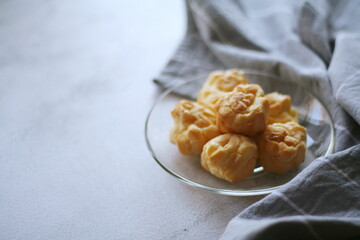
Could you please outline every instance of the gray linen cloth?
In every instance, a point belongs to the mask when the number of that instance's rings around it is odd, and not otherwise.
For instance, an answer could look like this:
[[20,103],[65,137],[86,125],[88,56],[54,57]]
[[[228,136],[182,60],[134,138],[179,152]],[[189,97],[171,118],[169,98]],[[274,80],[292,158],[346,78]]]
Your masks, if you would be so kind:
[[187,81],[196,77],[206,75],[212,70],[230,68],[261,70],[290,81],[295,81],[316,93],[329,109],[335,124],[336,140],[334,154],[316,159],[309,166],[290,182],[279,189],[243,211],[229,223],[220,239],[360,239],[360,76],[360,1],[326,1],[250,0],[246,1],[234,0],[187,0],[188,27],[186,35],[176,52],[162,72],[154,81],[161,87],[166,88],[180,81]]

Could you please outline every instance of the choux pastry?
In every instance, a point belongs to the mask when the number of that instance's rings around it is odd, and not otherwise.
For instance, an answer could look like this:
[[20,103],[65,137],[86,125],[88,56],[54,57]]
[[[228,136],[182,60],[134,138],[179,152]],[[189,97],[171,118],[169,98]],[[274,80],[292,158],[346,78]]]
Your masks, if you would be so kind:
[[218,101],[219,97],[223,95],[228,92],[231,92],[237,85],[242,84],[246,84],[249,82],[246,78],[244,73],[240,71],[235,69],[231,69],[224,72],[220,71],[217,71],[210,74],[202,89],[200,91],[198,95],[198,103],[199,103],[213,110],[214,110],[217,101]]
[[205,144],[201,157],[201,166],[212,174],[219,178],[232,182],[240,181],[253,174],[253,170],[256,164],[257,156],[257,147],[254,141],[248,137],[241,135],[232,133],[228,133],[216,137]]
[[206,142],[220,134],[215,124],[215,113],[199,104],[198,103],[185,100],[182,100],[177,104],[175,108],[171,113],[174,120],[174,125],[170,132],[170,141],[174,144],[176,144],[180,152],[185,155],[200,156],[202,149]]
[[298,124],[298,118],[296,110],[292,106],[290,96],[274,92],[265,95],[263,90],[258,84],[249,84],[245,74],[238,70],[233,69],[225,71],[218,71],[211,73],[198,95],[197,102],[181,100],[171,113],[174,120],[174,124],[170,132],[170,141],[177,146],[179,152],[185,155],[200,157],[202,167],[213,175],[224,180],[231,182],[241,181],[252,175],[257,164],[262,165],[265,171],[282,174],[297,168],[304,161],[306,148],[306,129]]
[[261,87],[256,84],[242,84],[235,87],[233,91],[226,94],[220,98],[215,107],[217,114],[217,120],[216,122],[218,127],[221,132],[232,132],[250,136],[252,136],[264,130],[268,119],[269,104],[267,99],[264,97],[264,93]]
[[265,171],[278,173],[282,174],[290,170],[296,169],[304,160],[306,148],[306,129],[295,122],[288,122],[286,123],[274,123],[267,126],[264,132],[263,132],[258,136],[257,141],[259,153],[259,163],[263,166]]
[[296,111],[292,106],[291,108],[291,98],[290,96],[281,94],[276,92],[271,93],[264,95],[269,102],[270,106],[269,112],[268,123],[269,124],[277,122],[283,123],[291,121],[298,122],[297,112]]

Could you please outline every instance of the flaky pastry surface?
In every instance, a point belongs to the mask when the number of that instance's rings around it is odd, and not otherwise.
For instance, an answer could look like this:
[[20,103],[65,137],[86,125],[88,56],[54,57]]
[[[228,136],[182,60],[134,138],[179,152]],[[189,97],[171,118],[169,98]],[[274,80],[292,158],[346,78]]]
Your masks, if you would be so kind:
[[257,147],[254,141],[248,137],[241,135],[232,133],[228,133],[216,137],[205,144],[201,157],[201,166],[212,174],[219,178],[232,182],[240,181],[253,174],[253,170],[256,164],[257,156]]
[[214,110],[216,104],[219,98],[228,92],[231,92],[237,85],[242,84],[246,84],[249,82],[246,78],[244,73],[240,71],[235,69],[231,69],[224,72],[222,71],[217,71],[210,74],[198,95],[198,103],[199,103],[213,110]]
[[215,107],[217,114],[217,125],[220,131],[225,132],[232,132],[251,136],[265,129],[267,120],[268,118],[269,104],[267,100],[264,96],[264,92],[260,86],[256,84],[242,84],[235,87],[233,91],[226,94],[220,98]]
[[259,154],[259,163],[263,166],[265,171],[279,173],[284,173],[290,170],[296,169],[304,160],[306,148],[306,129],[295,122],[289,122],[285,123],[275,123],[267,125],[265,131],[260,134],[257,139]]
[[269,102],[270,106],[269,111],[268,124],[274,123],[276,122],[283,123],[291,121],[298,122],[298,119],[296,110],[292,107],[291,106],[291,97],[288,95],[281,94],[277,92],[273,92],[265,95],[266,98]]
[[206,142],[220,134],[215,124],[215,113],[199,104],[195,102],[183,100],[177,104],[175,108],[171,113],[174,120],[174,124],[171,130],[170,135],[170,141],[178,146],[179,151],[183,154],[186,155],[200,156],[202,149]]

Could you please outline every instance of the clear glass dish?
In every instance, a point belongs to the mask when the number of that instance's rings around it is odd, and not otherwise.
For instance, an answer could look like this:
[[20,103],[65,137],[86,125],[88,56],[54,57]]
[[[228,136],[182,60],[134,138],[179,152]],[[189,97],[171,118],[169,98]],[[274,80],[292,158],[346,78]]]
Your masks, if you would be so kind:
[[267,194],[278,188],[292,179],[315,159],[321,156],[327,155],[332,153],[335,140],[333,122],[326,108],[315,95],[308,90],[295,83],[279,79],[265,74],[250,72],[246,72],[246,76],[250,83],[256,83],[262,86],[265,92],[268,93],[275,91],[292,96],[292,106],[297,110],[300,124],[307,128],[307,148],[305,160],[298,169],[282,174],[277,174],[264,172],[262,167],[254,168],[254,175],[238,183],[231,183],[217,178],[202,168],[200,162],[200,158],[185,156],[179,153],[177,146],[170,143],[169,138],[170,129],[173,124],[173,120],[170,113],[178,102],[182,99],[196,100],[196,96],[201,87],[204,82],[206,77],[201,77],[169,89],[162,94],[151,109],[148,115],[145,125],[145,136],[147,145],[151,154],[156,161],[166,172],[189,185],[220,194],[236,196],[249,196]]

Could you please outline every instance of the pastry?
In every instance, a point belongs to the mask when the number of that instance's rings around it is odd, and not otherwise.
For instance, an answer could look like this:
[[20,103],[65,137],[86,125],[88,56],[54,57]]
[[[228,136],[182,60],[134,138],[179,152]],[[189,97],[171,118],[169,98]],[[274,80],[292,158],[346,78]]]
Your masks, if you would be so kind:
[[232,133],[228,133],[216,137],[205,144],[201,157],[201,166],[212,174],[219,178],[232,182],[240,181],[253,174],[253,170],[256,164],[257,154],[257,147],[253,140],[248,137],[241,135]]
[[200,157],[202,167],[218,178],[231,182],[240,181],[252,175],[256,164],[263,166],[265,171],[282,174],[297,168],[304,161],[306,148],[306,129],[298,124],[297,113],[291,104],[291,97],[277,92],[270,93],[265,95],[263,89],[258,84],[249,84],[244,73],[238,70],[233,69],[226,71],[218,71],[211,73],[198,95],[197,102],[183,100],[179,102],[171,113],[174,120],[174,124],[170,132],[170,141],[177,145],[179,152],[185,155]]
[[290,96],[281,94],[276,92],[271,92],[273,93],[266,94],[265,96],[269,102],[270,106],[269,111],[268,124],[274,123],[277,122],[283,123],[291,121],[298,122],[296,110],[292,107],[291,106],[291,98]]
[[220,134],[215,124],[215,113],[199,104],[198,103],[185,100],[182,100],[177,104],[175,108],[171,113],[174,120],[174,125],[171,130],[170,135],[170,141],[178,146],[180,152],[185,155],[200,156],[203,147],[206,142]]
[[306,148],[306,129],[295,122],[289,122],[285,123],[275,123],[267,125],[266,129],[258,136],[257,141],[259,152],[259,163],[263,166],[265,171],[278,173],[282,174],[290,170],[296,169],[304,160]]
[[227,93],[219,99],[215,107],[217,114],[217,120],[216,122],[218,127],[221,132],[232,132],[250,136],[262,131],[265,129],[268,117],[269,105],[268,100],[264,97],[264,93],[260,86],[256,84],[241,84],[234,88],[232,92]]
[[244,84],[248,83],[244,73],[240,71],[235,69],[231,69],[224,72],[220,71],[217,71],[210,74],[202,89],[200,91],[198,95],[198,103],[199,103],[213,110],[214,110],[217,101],[218,101],[219,97],[223,95],[228,92],[231,92],[236,86],[240,84]]

